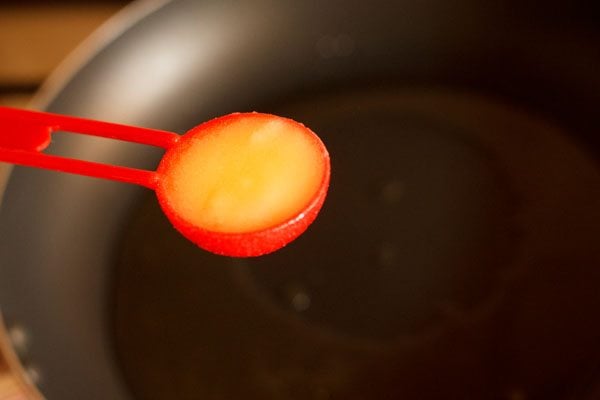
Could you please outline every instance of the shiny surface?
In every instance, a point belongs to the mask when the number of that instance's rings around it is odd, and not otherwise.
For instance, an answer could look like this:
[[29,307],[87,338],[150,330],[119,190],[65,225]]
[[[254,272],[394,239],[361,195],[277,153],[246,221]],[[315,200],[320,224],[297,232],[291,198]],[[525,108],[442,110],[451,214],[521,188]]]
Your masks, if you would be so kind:
[[209,121],[189,130],[177,144],[166,152],[157,169],[158,182],[156,192],[160,204],[173,226],[187,238],[205,250],[221,255],[237,257],[252,257],[264,255],[280,249],[301,235],[316,218],[326,198],[330,179],[330,165],[328,152],[321,140],[309,129],[295,121],[265,113],[234,113]]
[[143,400],[215,398],[222,399],[463,399],[466,393],[479,400],[523,395],[528,398],[561,399],[563,394],[554,388],[556,381],[571,386],[600,356],[596,341],[600,324],[589,319],[600,306],[595,283],[600,282],[600,248],[590,245],[600,234],[600,169],[593,157],[550,121],[481,94],[435,89],[393,89],[383,90],[354,90],[280,105],[276,111],[305,121],[322,133],[332,153],[335,176],[327,204],[309,233],[271,256],[238,260],[214,257],[197,252],[171,231],[151,197],[134,213],[124,238],[115,275],[115,329],[117,350],[126,377],[134,392]]
[[[576,1],[564,7],[546,1],[544,7],[520,1],[495,3],[466,0],[458,2],[350,2],[344,1],[287,3],[273,0],[204,2],[179,0],[167,4],[150,16],[138,15],[139,24],[125,32],[122,28],[105,38],[106,48],[93,50],[93,62],[78,61],[78,73],[50,91],[48,106],[51,111],[182,132],[214,116],[241,110],[276,111],[283,102],[324,97],[346,88],[437,88],[484,93],[563,128],[564,134],[596,156],[599,152],[597,109],[600,99],[597,19]],[[193,390],[198,378],[192,369],[180,376],[167,367],[178,361],[169,350],[180,340],[169,324],[157,324],[179,307],[197,329],[207,326],[190,301],[196,293],[209,296],[210,302],[236,313],[245,309],[230,308],[232,295],[195,280],[201,290],[181,291],[191,269],[184,267],[158,282],[167,301],[140,305],[151,312],[141,326],[157,337],[161,354],[166,354],[165,374],[151,375],[151,383],[166,382],[160,394],[145,380],[125,382],[114,352],[112,292],[118,255],[127,222],[140,207],[138,191],[125,185],[18,168],[9,184],[0,218],[0,302],[5,320],[17,322],[30,332],[29,356],[44,378],[38,385],[50,400],[130,399],[129,388],[135,388],[138,397],[172,393],[174,380],[180,389]],[[581,207],[565,208],[558,218],[572,226],[567,231],[551,217],[540,224],[535,249],[549,252],[506,293],[507,307],[498,314],[498,325],[483,323],[476,329],[458,313],[449,312],[461,327],[434,346],[424,345],[422,354],[411,353],[412,367],[404,367],[387,358],[372,366],[387,373],[368,375],[359,383],[364,389],[384,387],[401,377],[407,385],[397,385],[398,392],[437,388],[441,379],[447,389],[499,387],[500,398],[570,399],[572,386],[590,382],[598,366],[597,347],[597,260],[581,258],[576,248],[597,249],[595,238],[585,237],[597,215],[589,203],[590,218],[573,218]],[[55,143],[61,149],[102,158],[106,162],[135,161],[152,168],[161,155],[129,151],[117,146],[66,138]],[[260,369],[274,390],[281,390],[281,378],[296,382],[298,390],[305,388],[306,371],[326,371],[337,365],[344,371],[345,362],[314,364],[299,350],[286,369],[268,363]],[[317,310],[318,299],[305,287],[293,285],[273,301],[270,297],[263,303],[274,304],[274,313],[292,300],[293,310]],[[400,178],[382,176],[367,187],[395,205],[410,190]],[[348,252],[356,263],[370,255],[348,245],[343,234],[324,236],[318,241],[324,252],[302,255],[316,258],[327,257],[329,247]],[[568,200],[570,184],[556,171],[539,170],[533,186],[550,183]],[[486,359],[499,367],[513,364],[512,375],[491,375],[494,386],[463,371],[483,371]],[[402,255],[389,243],[374,252],[389,266]],[[424,214],[404,214],[429,216],[427,203],[434,209],[448,197],[442,192],[429,202],[415,200]],[[360,202],[364,195],[356,186],[333,182],[332,199],[344,187]],[[141,246],[141,259],[162,260],[165,254],[150,246]],[[427,256],[429,241],[415,236],[411,252]],[[375,238],[381,227],[393,231],[384,207],[378,207],[380,227],[367,238]],[[253,275],[248,290],[257,285],[263,295],[271,295],[267,280]],[[485,340],[507,335],[512,353]],[[536,159],[537,149],[523,132],[522,150]],[[237,367],[236,345],[218,361]],[[542,239],[548,234],[564,245],[558,253]],[[478,113],[466,112],[472,130],[483,122]],[[164,65],[164,54],[177,54],[175,65]],[[331,226],[353,220],[343,213]],[[564,376],[565,382],[546,382],[548,376]],[[365,157],[381,157],[362,145]],[[140,287],[154,297],[155,285]],[[494,287],[480,284],[473,274],[473,288]],[[335,384],[340,375],[330,375],[326,383]],[[570,340],[557,347],[556,335]],[[393,164],[398,155],[378,159]],[[142,354],[149,358],[159,355],[153,349]],[[206,268],[217,271],[217,266],[207,259]],[[551,205],[555,195],[542,197]],[[411,381],[410,374],[428,379]],[[493,272],[482,262],[481,272]],[[451,224],[452,229],[462,230],[461,224]],[[166,261],[156,267],[165,272]],[[538,213],[529,222],[541,221]],[[581,195],[577,201],[595,198]],[[252,315],[244,314],[252,327]],[[284,347],[290,342],[272,341]],[[429,365],[446,369],[428,370]],[[344,130],[338,137],[344,143]]]
[[161,179],[167,199],[181,218],[202,229],[221,232],[240,233],[266,229],[280,224],[300,214],[320,189],[326,169],[326,153],[319,141],[313,138],[314,134],[299,124],[272,116],[261,114],[237,114],[227,120],[222,118],[210,125],[201,126],[186,134],[175,150],[168,167],[162,169]]

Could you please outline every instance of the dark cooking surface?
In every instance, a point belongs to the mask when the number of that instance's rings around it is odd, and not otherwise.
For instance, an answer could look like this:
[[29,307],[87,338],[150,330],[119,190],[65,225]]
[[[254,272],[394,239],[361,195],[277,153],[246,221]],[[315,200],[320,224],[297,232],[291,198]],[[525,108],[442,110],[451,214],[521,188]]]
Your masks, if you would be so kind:
[[332,188],[321,216],[304,236],[284,250],[263,258],[238,260],[208,255],[181,238],[168,224],[153,198],[146,200],[134,216],[125,235],[115,274],[114,292],[116,347],[125,377],[138,399],[468,399],[569,399],[578,388],[593,381],[600,362],[600,323],[595,316],[600,305],[596,282],[600,282],[600,250],[595,242],[600,235],[600,171],[594,161],[550,122],[484,97],[441,90],[361,91],[301,101],[277,111],[301,120],[321,135],[332,154]]
[[[181,132],[211,117],[235,111],[256,110],[294,116],[318,130],[335,152],[331,196],[321,217],[304,238],[281,253],[243,265],[222,265],[226,259],[205,257],[171,231],[156,214],[137,214],[142,188],[39,170],[15,168],[3,198],[0,221],[0,304],[3,322],[26,333],[27,347],[18,351],[25,367],[36,371],[39,388],[49,400],[131,400],[128,385],[139,398],[203,398],[288,398],[382,398],[471,398],[591,400],[598,398],[600,335],[596,317],[600,298],[598,166],[581,149],[600,157],[600,59],[597,14],[583,2],[481,1],[391,1],[159,0],[136,5],[108,26],[48,87],[41,105],[50,111]],[[64,136],[53,138],[54,149],[111,163],[155,167],[156,153]],[[432,88],[409,96],[414,87],[460,89],[490,95],[514,109],[466,96],[440,99]],[[334,93],[342,87],[360,91],[361,87],[386,88],[388,95],[363,94],[318,100],[319,93]],[[374,148],[365,135],[387,136],[385,145]],[[390,115],[376,124],[366,111]],[[161,251],[177,253],[179,259],[157,254]],[[416,153],[436,160],[427,164]],[[303,96],[295,106],[282,107]]]

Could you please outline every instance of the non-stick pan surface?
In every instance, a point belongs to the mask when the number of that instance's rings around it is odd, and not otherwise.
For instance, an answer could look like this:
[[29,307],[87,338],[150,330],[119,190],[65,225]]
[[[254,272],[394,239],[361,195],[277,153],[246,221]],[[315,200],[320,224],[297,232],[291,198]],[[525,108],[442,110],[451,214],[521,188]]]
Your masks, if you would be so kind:
[[[181,132],[211,117],[234,111],[268,111],[299,119],[319,133],[332,154],[332,187],[321,217],[301,239],[280,252],[260,259],[238,260],[208,255],[184,241],[171,229],[148,194],[141,189],[86,178],[18,168],[11,175],[0,216],[0,303],[6,323],[26,331],[29,341],[20,358],[39,373],[39,387],[49,400],[246,398],[259,399],[465,399],[554,399],[591,398],[600,368],[600,325],[595,315],[600,306],[600,250],[600,181],[597,106],[600,102],[598,36],[591,11],[575,3],[566,10],[549,3],[542,10],[523,2],[364,2],[176,1],[140,5],[130,21],[113,24],[113,36],[46,98],[47,110]],[[110,142],[57,137],[52,151],[107,162],[151,168],[161,155],[152,150]]]

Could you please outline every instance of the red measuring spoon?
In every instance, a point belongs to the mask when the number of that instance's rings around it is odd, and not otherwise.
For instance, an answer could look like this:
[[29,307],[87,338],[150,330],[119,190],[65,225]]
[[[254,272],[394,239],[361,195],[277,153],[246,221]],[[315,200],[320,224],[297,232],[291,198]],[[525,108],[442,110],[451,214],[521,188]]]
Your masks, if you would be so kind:
[[[181,136],[172,132],[128,126],[61,115],[4,107],[0,107],[0,161],[27,166],[54,170],[141,185],[155,191],[161,207],[175,228],[198,246],[217,254],[241,257],[262,255],[279,249],[298,237],[315,219],[326,197],[330,174],[329,155],[324,145],[314,133],[303,125],[292,120],[268,114],[252,113],[237,113],[217,118],[197,126]],[[51,134],[56,131],[109,138],[159,147],[166,150],[156,171],[105,164],[42,153],[51,142]]]

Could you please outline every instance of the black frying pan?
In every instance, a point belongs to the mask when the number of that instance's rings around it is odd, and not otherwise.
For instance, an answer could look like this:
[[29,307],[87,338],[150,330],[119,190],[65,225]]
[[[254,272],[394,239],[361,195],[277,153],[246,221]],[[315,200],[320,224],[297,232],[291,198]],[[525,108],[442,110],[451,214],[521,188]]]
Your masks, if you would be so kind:
[[[145,192],[121,184],[18,168],[11,174],[0,217],[0,303],[6,323],[29,334],[28,345],[18,351],[23,362],[39,371],[39,387],[48,399],[172,399],[220,398],[281,399],[467,399],[593,399],[600,366],[599,284],[600,280],[600,171],[598,167],[600,87],[597,14],[582,4],[536,6],[527,2],[439,1],[379,2],[179,1],[138,4],[106,28],[94,54],[58,85],[48,87],[43,104],[50,111],[183,132],[206,119],[229,112],[254,110],[277,113],[301,120],[322,136],[332,155],[332,187],[321,217],[301,239],[278,253],[259,259],[237,260],[207,255],[176,235]],[[57,137],[52,150],[108,162],[152,168],[160,156],[151,150],[114,143]]]

